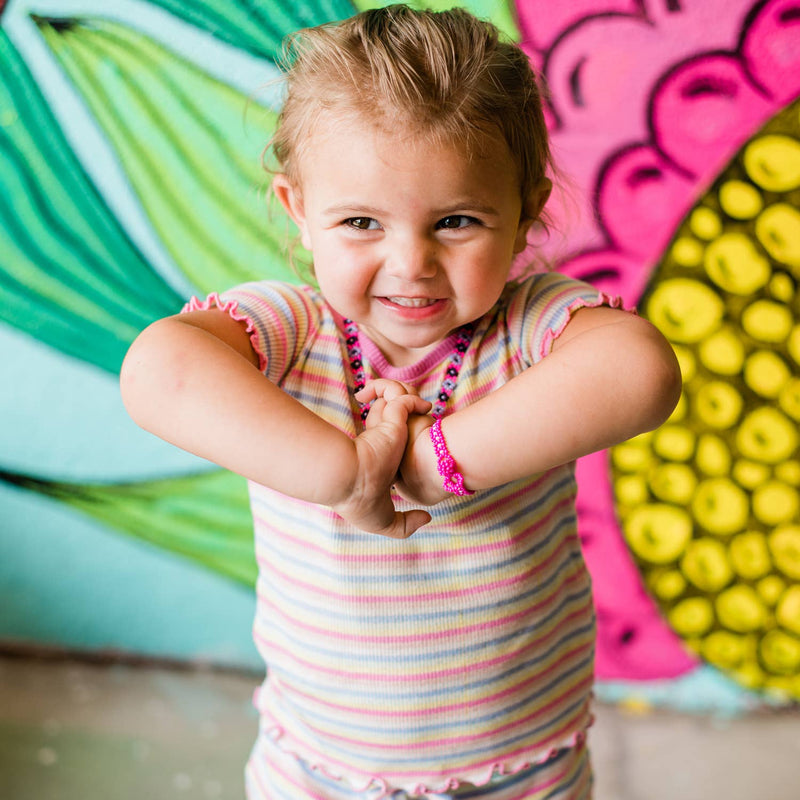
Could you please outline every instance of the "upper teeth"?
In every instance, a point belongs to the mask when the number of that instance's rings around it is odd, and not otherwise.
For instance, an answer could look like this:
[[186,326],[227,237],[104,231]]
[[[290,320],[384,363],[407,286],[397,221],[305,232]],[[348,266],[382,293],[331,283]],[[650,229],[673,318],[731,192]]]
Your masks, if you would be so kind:
[[424,307],[433,304],[435,300],[427,298],[392,297],[387,297],[391,302],[398,305],[410,307]]

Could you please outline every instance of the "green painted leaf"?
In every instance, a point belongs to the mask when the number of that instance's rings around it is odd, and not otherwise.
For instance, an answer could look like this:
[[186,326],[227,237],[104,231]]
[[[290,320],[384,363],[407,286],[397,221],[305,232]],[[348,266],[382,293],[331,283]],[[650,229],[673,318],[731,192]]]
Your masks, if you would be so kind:
[[132,339],[147,323],[179,309],[182,299],[153,271],[113,216],[74,155],[28,69],[4,32],[0,30],[0,219],[0,319],[32,335],[51,346],[115,373]]
[[1,480],[55,499],[79,510],[113,529],[191,559],[218,573],[248,586],[254,586],[257,571],[254,556],[252,519],[250,511],[246,483],[243,478],[224,470],[216,470],[198,475],[117,485],[95,484],[91,485],[50,482],[10,473],[0,473]]
[[[517,21],[515,8],[513,0],[466,0],[456,3],[451,0],[409,0],[407,5],[419,9],[430,9],[436,11],[448,10],[456,6],[463,8],[481,19],[488,20],[495,25],[512,41],[520,41],[521,36]],[[353,4],[358,11],[374,8],[381,8],[392,4],[395,0],[354,0]]]
[[181,271],[203,292],[223,289],[242,281],[269,278],[298,282],[286,256],[288,217],[276,209],[269,215],[264,197],[269,180],[261,165],[261,154],[274,129],[277,115],[135,30],[99,18],[61,23],[38,19],[42,34],[109,139],[152,225]]
[[351,0],[300,0],[296,2],[276,2],[272,0],[148,0],[153,4],[162,6],[176,16],[185,19],[193,25],[238,48],[278,61],[283,37],[299,29],[349,17],[355,12]]

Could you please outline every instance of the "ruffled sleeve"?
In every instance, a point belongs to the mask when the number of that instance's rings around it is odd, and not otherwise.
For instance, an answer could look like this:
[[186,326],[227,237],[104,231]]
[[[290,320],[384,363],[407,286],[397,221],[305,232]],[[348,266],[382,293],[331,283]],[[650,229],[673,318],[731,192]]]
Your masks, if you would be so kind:
[[508,307],[508,328],[528,364],[536,363],[550,353],[554,342],[563,331],[577,309],[588,307],[607,306],[615,308],[624,308],[622,299],[602,292],[586,283],[555,272],[535,274],[523,282],[511,297]]
[[308,287],[302,287],[267,281],[243,284],[223,292],[210,294],[203,300],[193,297],[184,307],[183,312],[216,308],[227,313],[234,319],[245,324],[254,351],[258,357],[260,370],[272,381],[279,384],[298,359],[308,340],[317,328],[320,314],[314,291]]

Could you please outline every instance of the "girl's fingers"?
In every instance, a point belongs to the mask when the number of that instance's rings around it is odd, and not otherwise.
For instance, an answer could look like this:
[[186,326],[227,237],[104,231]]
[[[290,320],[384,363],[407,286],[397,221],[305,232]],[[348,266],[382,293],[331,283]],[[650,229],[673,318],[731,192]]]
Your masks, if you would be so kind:
[[402,395],[386,403],[382,410],[382,416],[383,420],[396,424],[405,425],[412,414],[424,414],[431,408],[431,404],[416,395]]
[[397,425],[406,425],[410,416],[425,414],[430,410],[432,404],[416,395],[402,394],[388,401],[385,397],[379,397],[374,400],[365,421],[365,427],[369,430],[384,422],[388,422]]
[[373,400],[373,401],[368,414],[365,420],[365,428],[369,430],[381,424],[384,420],[383,414],[387,404],[386,400],[380,397]]
[[386,528],[375,533],[391,538],[402,539],[408,538],[412,535],[421,527],[431,521],[431,515],[422,510],[412,510],[407,512],[395,512],[395,516],[391,525]]
[[392,400],[402,395],[413,395],[418,396],[417,390],[413,387],[403,382],[389,379],[380,378],[368,382],[365,387],[355,394],[356,399],[363,403],[367,403],[379,397],[382,397],[387,400]]

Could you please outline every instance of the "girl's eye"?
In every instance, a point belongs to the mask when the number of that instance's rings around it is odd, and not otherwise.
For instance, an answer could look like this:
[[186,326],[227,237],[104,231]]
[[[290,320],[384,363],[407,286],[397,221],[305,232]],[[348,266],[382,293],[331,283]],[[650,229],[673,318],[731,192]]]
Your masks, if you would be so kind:
[[345,220],[345,224],[350,227],[360,230],[376,230],[380,228],[379,224],[375,219],[366,217],[356,217]]
[[479,221],[472,217],[464,215],[451,215],[440,220],[437,224],[437,228],[451,230],[464,228],[477,223]]

